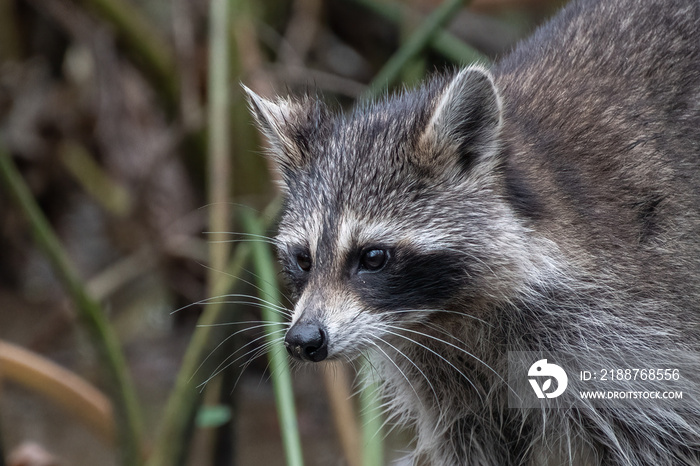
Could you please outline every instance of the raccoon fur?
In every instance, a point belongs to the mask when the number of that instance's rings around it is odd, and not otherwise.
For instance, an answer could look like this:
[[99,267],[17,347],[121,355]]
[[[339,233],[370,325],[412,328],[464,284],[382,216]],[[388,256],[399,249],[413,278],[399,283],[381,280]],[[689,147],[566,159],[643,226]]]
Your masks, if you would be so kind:
[[[590,365],[605,364],[602,354],[635,354],[641,361],[673,351],[679,362],[699,368],[700,355],[700,0],[584,0],[574,1],[492,68],[477,66],[433,77],[418,88],[359,105],[346,115],[332,112],[315,97],[264,99],[249,91],[250,106],[269,142],[286,197],[277,240],[280,258],[297,302],[285,341],[291,355],[304,361],[349,360],[369,352],[393,415],[416,432],[414,464],[453,465],[700,465],[700,403],[678,410],[659,403],[603,407],[584,403],[568,409],[513,409],[508,407],[507,352],[566,350],[590,355]],[[688,395],[700,388],[687,383]]]

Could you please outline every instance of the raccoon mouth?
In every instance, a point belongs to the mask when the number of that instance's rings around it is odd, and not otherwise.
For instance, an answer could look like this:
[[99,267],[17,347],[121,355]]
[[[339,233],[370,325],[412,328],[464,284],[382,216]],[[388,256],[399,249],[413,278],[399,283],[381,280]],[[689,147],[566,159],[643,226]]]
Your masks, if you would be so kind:
[[304,361],[319,362],[327,358],[328,354],[328,339],[326,330],[317,322],[304,321],[295,323],[287,332],[284,344],[290,356],[296,359]]

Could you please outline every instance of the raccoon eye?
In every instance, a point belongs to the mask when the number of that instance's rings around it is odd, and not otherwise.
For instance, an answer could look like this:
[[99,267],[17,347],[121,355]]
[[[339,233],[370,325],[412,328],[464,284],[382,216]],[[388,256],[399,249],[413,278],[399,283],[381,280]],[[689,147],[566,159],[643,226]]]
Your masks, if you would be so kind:
[[388,258],[388,253],[385,249],[373,248],[365,250],[361,253],[360,262],[360,269],[368,271],[377,271],[381,269],[385,264]]
[[296,261],[298,266],[302,271],[307,272],[311,269],[312,265],[312,261],[310,255],[308,251],[301,251],[296,254]]

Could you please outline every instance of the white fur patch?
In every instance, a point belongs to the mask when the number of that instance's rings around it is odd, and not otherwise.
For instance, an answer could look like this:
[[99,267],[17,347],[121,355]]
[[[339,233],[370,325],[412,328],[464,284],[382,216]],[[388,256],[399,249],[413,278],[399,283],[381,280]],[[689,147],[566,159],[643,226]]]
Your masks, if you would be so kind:
[[406,225],[395,219],[391,220],[372,219],[362,218],[352,212],[348,212],[339,220],[338,234],[335,247],[335,255],[344,255],[350,252],[353,247],[363,247],[374,244],[395,245],[407,245],[423,251],[437,250],[449,245],[449,236],[432,227],[429,221],[422,226]]

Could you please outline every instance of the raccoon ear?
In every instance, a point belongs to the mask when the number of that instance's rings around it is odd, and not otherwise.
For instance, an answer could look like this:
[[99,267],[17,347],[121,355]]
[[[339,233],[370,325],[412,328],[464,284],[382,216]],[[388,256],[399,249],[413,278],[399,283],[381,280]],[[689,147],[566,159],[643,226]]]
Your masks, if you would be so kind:
[[242,84],[251,111],[260,129],[270,144],[270,150],[273,160],[285,175],[302,167],[306,162],[308,155],[304,145],[309,136],[307,128],[312,111],[310,99],[299,101],[277,97],[274,101],[263,98]]
[[470,169],[477,160],[497,154],[499,146],[499,137],[502,124],[502,103],[491,73],[483,67],[473,66],[462,70],[451,80],[437,100],[432,116],[419,141],[420,151],[431,165],[454,166],[450,161],[442,158],[457,156],[457,165],[465,171]]

